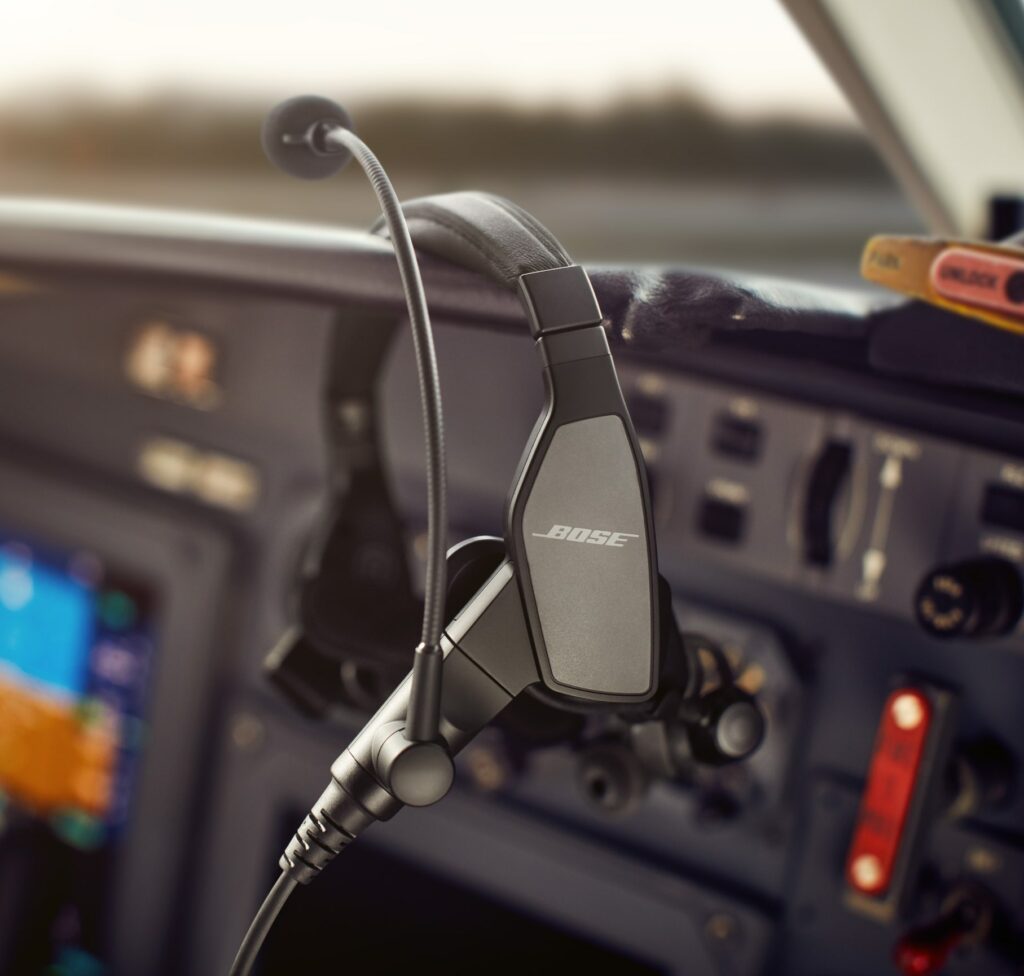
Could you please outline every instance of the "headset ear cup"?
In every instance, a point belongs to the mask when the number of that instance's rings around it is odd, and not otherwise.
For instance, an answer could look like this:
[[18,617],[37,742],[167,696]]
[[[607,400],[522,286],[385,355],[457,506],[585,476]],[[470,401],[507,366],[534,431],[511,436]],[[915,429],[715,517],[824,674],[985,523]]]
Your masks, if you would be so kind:
[[447,594],[445,614],[446,620],[450,620],[465,607],[481,587],[506,558],[505,541],[497,537],[481,536],[466,540],[449,550],[447,560]]

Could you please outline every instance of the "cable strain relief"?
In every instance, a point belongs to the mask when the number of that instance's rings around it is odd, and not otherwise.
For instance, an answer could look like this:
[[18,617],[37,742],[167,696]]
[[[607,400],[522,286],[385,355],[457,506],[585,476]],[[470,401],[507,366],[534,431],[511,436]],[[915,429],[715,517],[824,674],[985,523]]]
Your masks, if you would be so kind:
[[280,869],[298,883],[305,885],[314,879],[366,827],[376,821],[344,789],[337,780],[332,780],[290,840],[279,860]]

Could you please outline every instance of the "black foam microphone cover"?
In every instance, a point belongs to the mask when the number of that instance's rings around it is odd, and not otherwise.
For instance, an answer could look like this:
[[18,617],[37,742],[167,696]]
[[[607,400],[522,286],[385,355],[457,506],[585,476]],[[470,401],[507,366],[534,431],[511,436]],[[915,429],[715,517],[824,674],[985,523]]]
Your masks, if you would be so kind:
[[308,95],[291,98],[275,106],[267,115],[262,126],[261,139],[264,152],[272,163],[293,177],[308,180],[324,179],[339,171],[352,157],[347,150],[333,147],[328,151],[317,145],[317,126],[324,124],[334,124],[350,130],[354,128],[350,116],[341,106],[322,96]]

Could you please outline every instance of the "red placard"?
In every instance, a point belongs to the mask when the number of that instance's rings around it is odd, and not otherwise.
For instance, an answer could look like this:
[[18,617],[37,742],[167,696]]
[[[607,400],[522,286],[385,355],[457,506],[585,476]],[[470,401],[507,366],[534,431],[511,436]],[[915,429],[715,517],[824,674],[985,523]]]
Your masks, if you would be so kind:
[[883,896],[888,890],[901,843],[904,825],[914,796],[920,766],[933,714],[931,703],[923,693],[913,688],[902,688],[893,692],[887,700],[881,718],[846,868],[847,882],[861,894],[877,897]]

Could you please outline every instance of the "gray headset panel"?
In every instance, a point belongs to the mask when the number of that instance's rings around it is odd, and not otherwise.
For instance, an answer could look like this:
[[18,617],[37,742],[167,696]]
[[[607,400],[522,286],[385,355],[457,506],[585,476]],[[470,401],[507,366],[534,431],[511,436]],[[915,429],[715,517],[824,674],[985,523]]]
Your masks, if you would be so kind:
[[[566,424],[557,429],[526,503],[524,522],[525,545],[532,584],[552,674],[557,682],[588,691],[616,694],[642,694],[649,689],[651,678],[648,554],[640,486],[633,463],[623,465],[623,458],[631,460],[625,429],[619,417],[606,415]],[[637,586],[623,585],[629,579],[639,581]],[[608,652],[593,652],[603,646]]]

